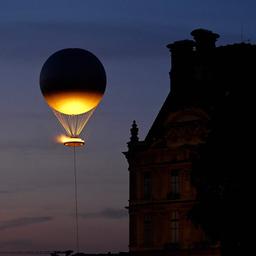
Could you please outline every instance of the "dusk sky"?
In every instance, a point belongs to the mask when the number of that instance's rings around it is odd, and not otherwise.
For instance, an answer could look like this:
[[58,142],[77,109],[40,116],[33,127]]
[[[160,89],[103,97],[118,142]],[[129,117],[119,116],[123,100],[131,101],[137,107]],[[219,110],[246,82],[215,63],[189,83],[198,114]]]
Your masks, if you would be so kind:
[[256,40],[256,1],[246,1],[173,0],[117,0],[93,1],[81,0],[29,0],[0,0],[0,111],[1,115],[0,130],[0,176],[0,251],[9,250],[59,250],[74,249],[74,199],[73,154],[71,149],[55,143],[55,137],[64,132],[42,97],[39,85],[39,76],[42,65],[49,56],[56,51],[65,48],[84,48],[94,53],[104,65],[107,76],[107,86],[104,98],[87,125],[82,135],[85,140],[86,146],[78,149],[78,184],[80,237],[81,251],[88,252],[128,251],[128,214],[124,207],[128,205],[128,165],[122,152],[127,150],[132,121],[136,120],[140,129],[139,136],[143,140],[162,105],[170,89],[169,80],[170,56],[166,45],[176,40],[191,39],[190,32],[196,28],[205,28],[220,34],[219,45],[249,40],[254,44]]

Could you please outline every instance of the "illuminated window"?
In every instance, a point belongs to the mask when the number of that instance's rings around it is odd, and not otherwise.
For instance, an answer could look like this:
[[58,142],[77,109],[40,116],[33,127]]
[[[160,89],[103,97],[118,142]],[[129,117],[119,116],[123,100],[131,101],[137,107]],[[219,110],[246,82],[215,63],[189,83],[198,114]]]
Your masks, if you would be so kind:
[[173,211],[171,215],[171,243],[174,243],[175,244],[179,242],[179,215],[178,211]]

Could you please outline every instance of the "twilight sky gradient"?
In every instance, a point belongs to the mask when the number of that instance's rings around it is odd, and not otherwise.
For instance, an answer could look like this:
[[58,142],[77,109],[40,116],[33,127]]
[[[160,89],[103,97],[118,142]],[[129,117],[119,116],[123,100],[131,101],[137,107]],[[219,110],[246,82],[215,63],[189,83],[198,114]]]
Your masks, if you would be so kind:
[[54,137],[63,131],[44,101],[39,88],[39,74],[44,61],[54,52],[64,48],[75,47],[84,48],[94,53],[104,64],[107,74],[107,89],[102,102],[89,122],[83,134],[86,141],[86,147],[78,149],[78,175],[81,249],[86,252],[128,251],[128,217],[124,208],[128,203],[128,174],[126,161],[121,152],[126,150],[126,143],[129,139],[129,130],[133,119],[137,120],[140,128],[140,138],[144,138],[157,114],[169,91],[169,81],[170,57],[165,45],[176,40],[191,38],[190,33],[193,29],[201,27],[212,30],[222,35],[217,44],[241,42],[241,28],[243,28],[243,39],[255,43],[256,39],[255,1],[227,0],[223,1],[195,0],[191,1],[179,0],[139,0],[101,0],[46,0],[42,1],[24,0],[0,0],[0,111],[1,115],[0,132],[0,176],[0,200],[1,204],[0,217],[0,250],[62,250],[74,248],[74,227],[73,210],[74,200],[72,150],[54,142]]

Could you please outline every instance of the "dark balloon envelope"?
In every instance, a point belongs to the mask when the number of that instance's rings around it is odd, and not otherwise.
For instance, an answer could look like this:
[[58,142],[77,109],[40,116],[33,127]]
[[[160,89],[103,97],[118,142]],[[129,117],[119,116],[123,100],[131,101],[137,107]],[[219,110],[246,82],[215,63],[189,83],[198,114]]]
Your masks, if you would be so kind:
[[43,66],[40,75],[40,85],[43,96],[50,107],[61,113],[69,115],[76,115],[88,112],[96,107],[101,100],[106,88],[106,76],[104,68],[102,64],[96,56],[87,50],[76,48],[69,48],[58,51],[49,57]]

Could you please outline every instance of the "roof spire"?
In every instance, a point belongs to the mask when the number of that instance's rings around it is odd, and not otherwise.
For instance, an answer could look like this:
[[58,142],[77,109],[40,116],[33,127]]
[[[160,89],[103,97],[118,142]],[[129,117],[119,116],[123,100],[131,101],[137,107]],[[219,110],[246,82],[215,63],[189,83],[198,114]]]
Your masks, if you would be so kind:
[[138,128],[135,119],[132,124],[132,128],[130,130],[131,134],[130,141],[132,143],[137,142],[139,141],[138,132],[139,129]]

